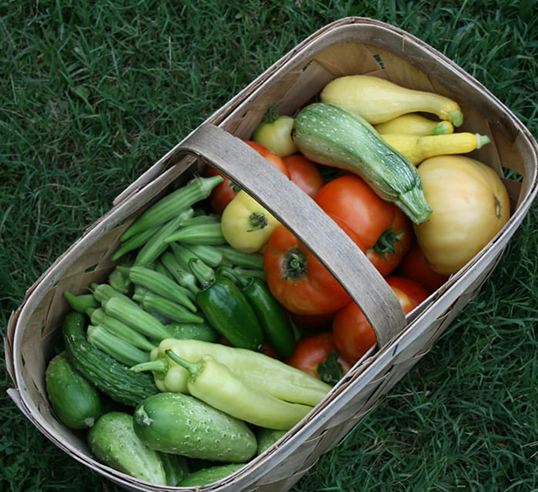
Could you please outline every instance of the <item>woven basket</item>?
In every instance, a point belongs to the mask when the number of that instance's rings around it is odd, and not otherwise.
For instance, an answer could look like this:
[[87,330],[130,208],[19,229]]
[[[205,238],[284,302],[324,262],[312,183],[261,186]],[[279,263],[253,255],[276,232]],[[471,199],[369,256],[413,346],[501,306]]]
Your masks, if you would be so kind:
[[[75,459],[123,487],[138,491],[171,490],[175,488],[147,484],[100,464],[92,457],[84,440],[57,421],[51,412],[44,387],[45,367],[60,339],[58,327],[68,308],[62,292],[82,293],[90,283],[104,281],[114,266],[110,259],[125,228],[151,204],[204,169],[207,162],[221,169],[297,234],[333,273],[368,316],[377,334],[378,347],[357,363],[318,406],[274,446],[229,477],[199,490],[239,492],[247,489],[262,492],[289,490],[322,454],[336,446],[349,430],[420,360],[492,272],[508,242],[524,218],[536,194],[537,146],[528,130],[501,102],[458,66],[416,38],[394,27],[365,18],[345,18],[324,27],[293,49],[213,115],[116,198],[113,208],[90,228],[44,274],[28,291],[23,303],[10,319],[6,344],[8,369],[15,385],[8,392],[24,414],[48,438]],[[287,115],[313,100],[326,83],[339,75],[371,73],[410,88],[437,92],[459,101],[466,119],[461,129],[489,135],[493,141],[472,155],[493,168],[503,179],[512,201],[512,216],[504,228],[481,252],[405,319],[395,296],[359,249],[307,196],[240,140],[249,138],[270,105]]]

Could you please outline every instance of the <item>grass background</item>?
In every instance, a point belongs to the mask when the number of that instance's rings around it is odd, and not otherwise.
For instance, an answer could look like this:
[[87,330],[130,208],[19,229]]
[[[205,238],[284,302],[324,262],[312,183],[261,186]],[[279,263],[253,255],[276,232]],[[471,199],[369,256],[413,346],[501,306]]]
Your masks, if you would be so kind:
[[[538,136],[538,36],[536,0],[380,1],[241,0],[231,3],[216,0],[182,1],[3,0],[0,5],[0,328],[4,336],[9,314],[20,305],[26,289],[80,234],[109,208],[114,197],[167,150],[302,39],[329,22],[351,14],[372,17],[406,29],[457,62],[510,107],[534,134]],[[538,451],[537,358],[537,213],[534,207],[508,248],[501,263],[477,296],[426,357],[385,398],[383,404],[362,420],[340,445],[325,456],[296,484],[295,491],[525,491],[538,490],[537,457]],[[0,490],[19,492],[115,492],[121,490],[70,459],[38,433],[18,411],[5,392],[12,382],[3,370],[0,382]]]

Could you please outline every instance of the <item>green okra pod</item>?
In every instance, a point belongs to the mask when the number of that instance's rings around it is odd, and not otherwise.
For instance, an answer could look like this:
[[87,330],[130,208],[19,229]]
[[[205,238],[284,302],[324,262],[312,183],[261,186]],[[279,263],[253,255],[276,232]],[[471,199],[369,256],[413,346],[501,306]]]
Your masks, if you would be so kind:
[[80,313],[85,313],[87,309],[95,308],[99,307],[99,302],[95,298],[93,294],[85,294],[76,296],[67,291],[63,293],[66,300],[67,300],[71,308]]
[[238,251],[228,245],[222,245],[214,247],[222,253],[224,257],[228,259],[234,266],[257,269],[263,270],[263,255],[256,253],[246,253]]
[[162,255],[161,260],[162,264],[165,268],[178,284],[189,290],[195,295],[199,290],[195,277],[192,273],[182,266],[176,257],[172,252],[167,251]]
[[178,303],[158,295],[150,291],[149,291],[141,295],[136,293],[133,297],[135,301],[140,303],[145,310],[149,312],[156,312],[168,319],[181,323],[203,323],[204,319]]
[[209,266],[214,268],[222,265],[223,260],[224,256],[216,247],[211,245],[195,244],[187,244],[184,246]]
[[151,227],[162,224],[168,221],[184,210],[190,207],[194,204],[208,197],[213,189],[220,184],[224,179],[220,176],[214,176],[209,178],[197,177],[177,190],[167,195],[149,208],[130,226],[122,236],[120,240],[125,241],[136,234]]
[[155,226],[145,230],[133,236],[126,241],[122,243],[116,252],[111,256],[112,261],[116,261],[126,254],[139,248],[144,246],[150,238],[152,238],[159,228],[159,226]]
[[180,228],[173,233],[166,237],[164,241],[168,243],[176,241],[186,244],[217,245],[225,244],[226,241],[222,232],[222,228],[220,222],[214,223],[194,225]]
[[[126,270],[130,278],[135,285],[139,285],[165,298],[183,305],[193,312],[197,312],[197,306],[192,302],[186,289],[181,286],[177,283],[164,275],[144,266],[134,266]],[[122,269],[122,267],[117,268]]]
[[168,244],[164,240],[171,234],[178,229],[182,222],[190,217],[194,214],[194,210],[190,208],[181,213],[177,216],[160,226],[153,236],[152,236],[140,250],[135,259],[134,264],[147,266],[153,262],[168,248]]
[[104,352],[115,358],[117,360],[129,366],[149,361],[149,352],[140,350],[128,342],[111,333],[103,325],[89,325],[87,329],[87,337],[88,341]]
[[118,320],[145,335],[153,339],[160,341],[169,337],[169,333],[166,329],[166,326],[132,300],[126,301],[125,299],[117,297],[112,297],[103,304],[103,308],[106,314]]
[[93,325],[102,325],[111,333],[140,349],[148,352],[154,349],[157,346],[145,336],[124,323],[106,314],[102,308],[94,309],[91,313],[87,312]]

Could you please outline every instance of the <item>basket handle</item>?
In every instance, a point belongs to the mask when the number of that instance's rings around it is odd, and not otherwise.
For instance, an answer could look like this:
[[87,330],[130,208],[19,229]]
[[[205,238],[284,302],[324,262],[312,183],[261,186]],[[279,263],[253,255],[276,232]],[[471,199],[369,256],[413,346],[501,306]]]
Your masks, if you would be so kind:
[[360,307],[371,324],[376,335],[378,347],[384,347],[405,325],[405,317],[396,295],[360,249],[320,207],[305,193],[257,152],[238,138],[214,125],[204,124],[192,133],[176,148],[176,152],[193,154],[218,169],[248,193],[287,227],[311,250],[342,285],[353,299]]

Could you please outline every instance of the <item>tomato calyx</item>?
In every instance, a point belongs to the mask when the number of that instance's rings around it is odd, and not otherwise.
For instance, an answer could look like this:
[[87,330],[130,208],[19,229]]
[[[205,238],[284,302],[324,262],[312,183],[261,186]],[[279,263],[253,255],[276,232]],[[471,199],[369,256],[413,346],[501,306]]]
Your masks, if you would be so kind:
[[247,232],[253,232],[253,231],[262,229],[266,227],[267,227],[268,223],[267,217],[262,213],[258,212],[254,212],[250,215],[249,220],[250,224],[252,225],[252,229],[247,230]]
[[394,255],[397,251],[396,245],[400,245],[400,248],[402,243],[402,239],[405,233],[402,231],[395,231],[392,225],[379,236],[374,246],[371,250],[375,252],[381,256],[386,262],[391,260],[386,256]]
[[331,351],[328,355],[324,362],[321,362],[317,367],[317,372],[321,380],[333,386],[342,378],[344,374],[344,370],[338,359],[339,359],[339,355],[337,351]]
[[308,259],[303,250],[297,246],[287,251],[284,256],[282,265],[283,275],[283,279],[295,282],[298,281],[307,279],[307,267]]

